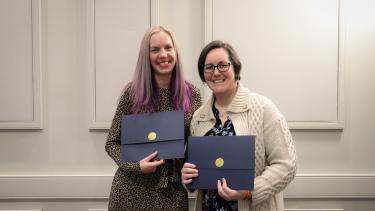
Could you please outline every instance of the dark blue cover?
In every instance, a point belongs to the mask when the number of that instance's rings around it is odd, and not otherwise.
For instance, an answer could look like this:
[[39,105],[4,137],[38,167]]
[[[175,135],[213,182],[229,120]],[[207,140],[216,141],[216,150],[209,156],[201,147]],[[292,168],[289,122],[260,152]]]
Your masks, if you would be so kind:
[[[138,161],[155,151],[159,152],[157,159],[167,159],[184,158],[184,111],[169,111],[167,112],[162,112],[139,114],[123,115],[121,123],[121,157],[122,161]],[[154,132],[156,136],[155,140],[150,141],[148,137],[150,132]]]
[[[199,176],[193,179],[192,183],[188,185],[188,189],[217,189],[217,180],[225,178],[229,188],[237,190],[253,190],[254,186],[254,171],[255,149],[255,136],[204,136],[202,137],[189,137],[188,146],[188,162],[196,165],[199,172]],[[219,167],[216,166],[215,162],[217,158],[222,158],[224,162],[223,166]]]

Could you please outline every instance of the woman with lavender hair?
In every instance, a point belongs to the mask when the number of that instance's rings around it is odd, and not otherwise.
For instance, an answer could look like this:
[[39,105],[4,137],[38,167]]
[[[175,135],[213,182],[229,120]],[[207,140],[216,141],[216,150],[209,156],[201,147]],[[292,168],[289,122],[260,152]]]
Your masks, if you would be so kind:
[[157,152],[152,153],[141,160],[137,162],[122,162],[120,156],[120,143],[121,119],[123,115],[156,112],[179,110],[184,110],[185,126],[185,134],[189,134],[189,129],[190,121],[195,110],[199,108],[201,104],[201,98],[198,89],[190,83],[183,79],[181,61],[176,43],[176,40],[172,32],[161,26],[156,26],[149,29],[145,34],[141,43],[138,61],[135,68],[134,77],[132,81],[126,85],[119,102],[107,139],[105,146],[106,151],[111,158],[117,163],[118,169],[114,177],[110,194],[108,210],[188,210],[188,202],[187,193],[181,183],[181,169],[183,164],[183,160],[153,160],[157,156]]

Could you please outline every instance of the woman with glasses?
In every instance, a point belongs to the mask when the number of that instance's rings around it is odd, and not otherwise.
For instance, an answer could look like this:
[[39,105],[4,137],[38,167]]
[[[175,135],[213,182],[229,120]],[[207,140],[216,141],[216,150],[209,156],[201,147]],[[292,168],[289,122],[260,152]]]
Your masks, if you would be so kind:
[[[219,136],[256,135],[255,150],[255,169],[254,190],[250,191],[230,189],[225,178],[218,181],[217,190],[198,190],[195,210],[245,210],[268,211],[283,211],[283,191],[296,175],[296,151],[286,120],[273,103],[267,98],[251,91],[243,86],[240,81],[241,62],[232,46],[222,41],[213,41],[204,47],[198,60],[198,69],[201,80],[206,83],[213,93],[212,98],[194,113],[190,128],[192,136]],[[182,183],[186,185],[199,175],[199,167],[192,163],[185,163],[182,169]]]
[[188,210],[188,204],[187,193],[181,183],[180,174],[183,162],[182,160],[155,160],[157,152],[152,153],[141,160],[136,162],[123,162],[120,158],[120,141],[121,121],[122,115],[179,110],[183,110],[185,119],[185,134],[188,134],[190,121],[194,112],[201,104],[201,100],[199,90],[189,82],[183,80],[181,60],[175,38],[172,32],[161,26],[156,26],[149,29],[145,34],[142,40],[133,80],[128,84],[125,87],[121,97],[106,141],[105,148],[109,156],[114,160],[118,167],[113,180],[109,200],[108,211],[133,210]]

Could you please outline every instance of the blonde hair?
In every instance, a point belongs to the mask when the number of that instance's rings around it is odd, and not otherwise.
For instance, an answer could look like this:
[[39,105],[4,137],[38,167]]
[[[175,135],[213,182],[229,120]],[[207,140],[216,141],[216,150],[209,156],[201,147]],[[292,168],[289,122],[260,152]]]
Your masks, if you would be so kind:
[[150,60],[150,40],[151,36],[162,31],[166,32],[171,38],[176,54],[176,63],[172,73],[172,77],[170,85],[172,101],[174,109],[177,109],[187,111],[190,107],[190,102],[191,88],[190,84],[184,81],[182,73],[182,66],[179,52],[175,36],[171,31],[162,26],[155,26],[148,29],[143,37],[140,47],[138,59],[135,69],[133,79],[130,85],[130,93],[133,100],[132,113],[138,113],[142,107],[155,112],[158,108],[157,89],[154,77],[153,69]]

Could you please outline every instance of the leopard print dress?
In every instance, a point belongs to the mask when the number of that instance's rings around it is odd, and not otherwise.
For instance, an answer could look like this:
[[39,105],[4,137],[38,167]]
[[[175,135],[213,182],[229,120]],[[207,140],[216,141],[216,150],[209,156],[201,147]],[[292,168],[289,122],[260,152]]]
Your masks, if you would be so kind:
[[[112,184],[109,200],[108,211],[133,210],[140,210],[144,211],[153,210],[171,210],[175,211],[184,210],[188,210],[188,201],[187,192],[182,185],[180,180],[181,176],[181,169],[183,164],[183,160],[166,160],[165,164],[158,167],[154,173],[144,174],[141,171],[139,162],[122,162],[120,156],[120,142],[121,120],[122,116],[131,113],[132,102],[128,89],[123,92],[121,97],[106,141],[105,148],[110,157],[114,160],[119,167],[116,172]],[[189,133],[190,122],[193,114],[201,105],[201,97],[198,89],[190,83],[186,83],[191,87],[191,103],[190,110],[184,114],[185,122],[185,134]],[[171,98],[169,89],[158,89],[159,103],[159,108],[158,112],[163,111],[173,111]],[[148,111],[141,111],[142,114]]]

